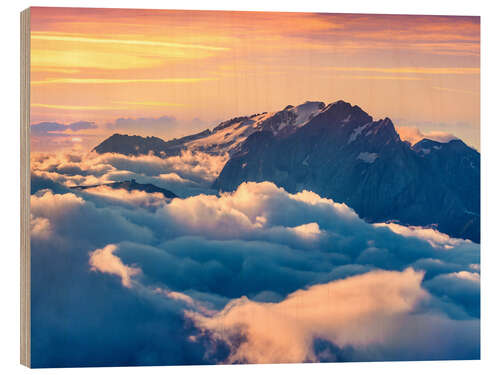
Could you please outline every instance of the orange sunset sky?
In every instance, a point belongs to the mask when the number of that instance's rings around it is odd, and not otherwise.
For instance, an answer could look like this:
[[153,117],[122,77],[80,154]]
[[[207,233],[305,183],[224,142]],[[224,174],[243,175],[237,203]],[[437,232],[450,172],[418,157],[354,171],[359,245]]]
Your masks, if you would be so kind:
[[289,104],[296,105],[308,100],[320,100],[328,103],[341,99],[358,105],[376,118],[390,117],[397,127],[416,127],[423,133],[444,132],[456,135],[479,150],[480,101],[480,17],[405,16],[338,14],[147,10],[44,8],[31,8],[31,124],[47,121],[67,124],[82,121],[95,122],[96,127],[80,130],[64,130],[68,137],[54,137],[49,143],[33,137],[34,148],[78,145],[88,150],[113,132],[174,138],[211,127],[231,117],[281,109]]

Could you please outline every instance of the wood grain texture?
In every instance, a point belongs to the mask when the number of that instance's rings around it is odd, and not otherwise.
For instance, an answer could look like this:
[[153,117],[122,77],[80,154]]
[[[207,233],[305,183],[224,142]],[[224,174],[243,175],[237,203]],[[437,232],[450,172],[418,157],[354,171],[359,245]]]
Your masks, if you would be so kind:
[[20,360],[21,364],[30,367],[30,335],[31,331],[30,318],[30,224],[30,9],[26,9],[21,14],[21,49],[20,54],[21,58],[20,77],[21,88],[20,109],[20,116],[21,120],[20,129],[21,140],[20,145],[20,183],[21,181],[20,194],[21,209],[20,218],[21,235],[20,242],[21,246],[20,263],[20,315]]

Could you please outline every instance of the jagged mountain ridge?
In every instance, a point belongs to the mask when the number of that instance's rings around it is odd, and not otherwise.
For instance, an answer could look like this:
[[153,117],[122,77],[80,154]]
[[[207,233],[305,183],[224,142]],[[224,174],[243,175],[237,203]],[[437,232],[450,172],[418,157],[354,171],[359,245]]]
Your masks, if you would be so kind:
[[199,151],[218,155],[226,153],[233,154],[246,139],[250,135],[259,131],[270,131],[274,134],[287,132],[304,125],[309,119],[321,111],[326,105],[321,102],[306,102],[296,107],[288,106],[283,110],[272,113],[265,112],[248,116],[237,117],[220,123],[212,130],[208,129],[198,133],[184,137],[167,141],[154,137],[146,137],[115,134],[105,140],[92,150],[100,154],[110,152],[132,155],[138,155],[151,153],[163,157],[177,155],[183,150]]
[[[326,106],[320,102],[307,102],[296,107],[288,106],[281,111],[240,117],[221,123],[214,129],[176,140],[164,142],[168,146],[158,153],[156,140],[149,142],[144,138],[135,145],[140,153],[153,152],[162,156],[185,149],[216,154],[228,152],[231,157],[212,186],[218,190],[231,191],[245,181],[270,181],[293,193],[306,189],[350,206],[364,219],[371,222],[394,220],[408,225],[435,226],[441,231],[455,237],[466,238],[479,242],[480,186],[480,154],[459,140],[442,143],[425,139],[412,146],[402,141],[389,118],[376,121],[359,107],[342,101],[337,101]],[[95,150],[109,152],[107,146]]]
[[152,184],[148,183],[147,184],[137,183],[135,179],[131,179],[133,180],[128,180],[110,183],[93,185],[83,185],[73,186],[69,188],[74,189],[83,190],[95,188],[102,186],[106,186],[115,189],[124,189],[128,191],[141,191],[149,193],[161,193],[164,197],[168,199],[172,199],[177,197],[177,195],[169,190],[164,189]]
[[271,181],[291,192],[296,192],[306,189],[350,206],[363,218],[371,222],[395,220],[405,224],[426,226],[435,224],[439,230],[455,237],[466,238],[479,242],[480,180],[480,154],[459,140],[442,143],[424,139],[412,147],[401,140],[391,120],[387,118],[377,121],[358,107],[341,101],[330,105],[309,121],[307,125],[286,136],[277,137],[266,131],[252,134],[226,164],[214,184],[215,188],[225,191],[233,190],[243,181]]

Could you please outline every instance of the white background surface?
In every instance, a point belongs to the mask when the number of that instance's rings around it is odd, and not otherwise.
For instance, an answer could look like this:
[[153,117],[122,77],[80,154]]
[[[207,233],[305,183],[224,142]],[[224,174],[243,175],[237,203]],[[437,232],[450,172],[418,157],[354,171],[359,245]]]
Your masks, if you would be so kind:
[[[500,98],[499,94],[500,44],[500,7],[496,1],[416,0],[404,2],[396,0],[303,1],[289,0],[272,1],[258,0],[239,2],[225,0],[195,1],[113,0],[21,1],[3,0],[0,15],[1,39],[0,58],[1,64],[0,99],[0,184],[1,194],[0,239],[0,373],[10,375],[30,372],[67,374],[106,373],[133,374],[137,373],[158,374],[167,372],[175,374],[192,374],[196,373],[225,374],[281,373],[296,374],[310,372],[323,374],[338,373],[361,374],[422,374],[446,373],[450,374],[499,373],[500,369],[499,329],[500,313],[500,270],[498,236],[499,185],[500,157]],[[481,361],[368,363],[334,364],[264,365],[116,368],[28,370],[19,364],[19,115],[19,12],[30,6],[117,7],[126,8],[256,10],[271,11],[300,11],[358,13],[381,13],[475,15],[481,16],[481,143],[482,165],[482,214],[481,275],[482,306],[481,329]]]

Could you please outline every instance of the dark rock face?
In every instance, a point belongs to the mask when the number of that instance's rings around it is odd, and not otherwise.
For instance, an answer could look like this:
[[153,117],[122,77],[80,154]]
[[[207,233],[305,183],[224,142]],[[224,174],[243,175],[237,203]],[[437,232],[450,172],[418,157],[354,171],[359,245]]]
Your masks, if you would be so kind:
[[143,191],[149,193],[159,193],[163,194],[165,198],[170,199],[177,197],[177,195],[170,191],[156,186],[152,184],[145,184],[137,183],[135,179],[120,182],[116,182],[107,184],[96,185],[74,186],[70,189],[77,189],[82,190],[94,188],[101,186],[107,186],[114,189],[124,189],[128,191]]
[[150,151],[152,151],[156,154],[162,152],[166,147],[166,142],[159,138],[155,137],[149,137],[145,138],[140,136],[133,136],[117,134],[114,134],[92,150],[100,154],[109,152],[110,153],[118,153],[128,155],[135,155],[146,154]]
[[375,121],[359,107],[340,101],[329,105],[307,123],[291,132],[275,134],[271,131],[264,130],[251,134],[227,163],[214,184],[214,188],[225,191],[235,190],[244,181],[271,181],[293,193],[306,189],[350,206],[363,218],[371,222],[395,220],[408,225],[435,226],[441,231],[454,237],[470,239],[478,243],[480,238],[480,154],[459,140],[442,143],[424,139],[412,147],[400,139],[390,119]]
[[165,141],[159,138],[121,135],[115,134],[93,149],[98,153],[113,152],[129,155],[152,154],[163,157],[175,155],[186,149],[214,154],[228,153],[231,157],[212,186],[217,189],[230,192],[246,181],[270,181],[293,193],[306,189],[350,206],[364,219],[371,222],[394,220],[406,225],[432,226],[454,237],[470,239],[478,243],[480,239],[480,154],[459,140],[442,143],[425,139],[412,146],[401,140],[390,118],[376,121],[359,107],[343,101],[337,101],[326,106],[321,102],[307,102],[295,107],[289,106],[275,113],[237,117],[221,123],[216,128],[182,138]]

